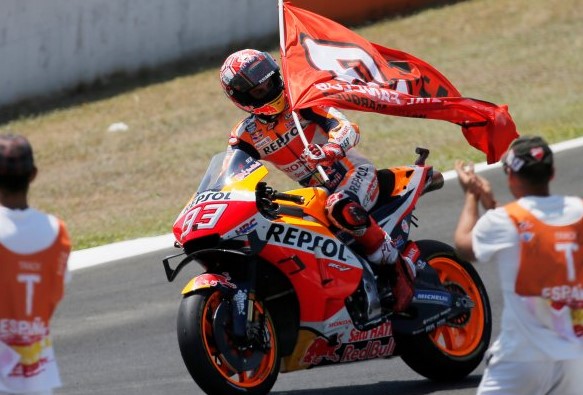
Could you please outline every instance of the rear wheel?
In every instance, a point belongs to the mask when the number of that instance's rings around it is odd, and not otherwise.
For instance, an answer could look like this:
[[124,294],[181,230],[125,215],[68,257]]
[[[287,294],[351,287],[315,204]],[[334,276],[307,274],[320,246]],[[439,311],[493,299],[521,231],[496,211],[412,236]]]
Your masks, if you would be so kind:
[[231,301],[216,289],[205,289],[187,296],[182,300],[179,310],[177,326],[179,346],[187,369],[197,384],[208,394],[249,394],[258,395],[267,394],[274,384],[278,375],[280,362],[274,325],[268,313],[259,302],[255,302],[254,307],[257,325],[254,329],[252,339],[237,339],[232,335]]
[[412,336],[402,336],[398,339],[401,352],[401,357],[406,364],[418,373],[430,379],[437,381],[450,381],[462,379],[472,372],[481,362],[490,342],[492,328],[491,311],[489,300],[485,287],[479,275],[471,264],[460,259],[449,245],[435,241],[421,241],[417,243],[422,252],[422,256],[437,273],[442,284],[450,291],[468,296],[473,302],[474,306],[468,313],[458,316],[429,333]]

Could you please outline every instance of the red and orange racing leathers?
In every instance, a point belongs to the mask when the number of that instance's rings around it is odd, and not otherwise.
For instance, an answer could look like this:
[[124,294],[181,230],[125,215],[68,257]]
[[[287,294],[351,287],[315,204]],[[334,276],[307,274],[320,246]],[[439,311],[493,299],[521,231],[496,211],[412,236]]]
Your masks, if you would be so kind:
[[[229,141],[229,149],[241,149],[256,159],[270,162],[293,180],[304,186],[323,186],[331,193],[327,201],[327,210],[330,219],[336,226],[357,236],[363,236],[364,231],[355,233],[351,219],[342,214],[342,210],[332,209],[340,202],[355,202],[368,211],[374,206],[378,198],[379,190],[375,166],[363,157],[353,147],[359,142],[359,128],[348,120],[341,112],[331,107],[314,107],[301,110],[298,115],[302,128],[309,143],[323,145],[327,143],[337,143],[344,151],[346,156],[330,166],[323,167],[330,180],[325,186],[316,168],[304,156],[304,146],[289,108],[274,118],[266,120],[254,115],[245,118],[232,130]],[[380,231],[376,228],[373,244],[367,249],[378,248]],[[371,227],[371,219],[367,217],[365,227]]]

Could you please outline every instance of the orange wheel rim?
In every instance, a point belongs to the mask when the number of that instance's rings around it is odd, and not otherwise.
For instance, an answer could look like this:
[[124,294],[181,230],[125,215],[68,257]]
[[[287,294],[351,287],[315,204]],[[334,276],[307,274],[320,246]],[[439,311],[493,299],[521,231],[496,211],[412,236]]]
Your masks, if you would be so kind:
[[437,272],[441,281],[446,287],[450,285],[462,290],[473,301],[475,305],[470,312],[469,318],[463,325],[457,326],[453,326],[446,324],[439,327],[430,333],[430,337],[436,346],[449,355],[460,357],[468,355],[472,353],[480,343],[483,334],[485,321],[485,308],[478,288],[475,284],[472,278],[454,259],[442,257],[432,259],[429,263]]
[[[270,348],[261,361],[258,367],[252,370],[237,372],[226,360],[216,347],[214,343],[213,336],[212,317],[222,300],[219,293],[215,293],[207,300],[202,313],[202,338],[207,355],[209,359],[219,373],[227,380],[235,386],[247,388],[256,387],[265,381],[269,376],[275,365],[275,356],[276,352],[275,337],[275,332],[271,321],[267,316],[265,322],[265,330],[269,333],[270,343]],[[260,303],[254,302],[254,309],[257,314],[262,315],[265,313]]]

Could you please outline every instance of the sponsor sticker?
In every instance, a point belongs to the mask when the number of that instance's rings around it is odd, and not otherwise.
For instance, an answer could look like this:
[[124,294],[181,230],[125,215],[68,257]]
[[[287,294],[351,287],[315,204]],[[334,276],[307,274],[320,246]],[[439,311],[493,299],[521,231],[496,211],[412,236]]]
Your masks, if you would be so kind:
[[309,251],[313,251],[318,247],[320,247],[321,252],[325,257],[340,261],[347,262],[348,253],[345,245],[331,238],[319,235],[297,228],[290,227],[279,224],[271,224],[265,237],[269,241]]
[[435,304],[450,305],[451,303],[451,295],[445,292],[435,291],[422,291],[416,290],[414,299],[419,302],[423,302],[431,304]]

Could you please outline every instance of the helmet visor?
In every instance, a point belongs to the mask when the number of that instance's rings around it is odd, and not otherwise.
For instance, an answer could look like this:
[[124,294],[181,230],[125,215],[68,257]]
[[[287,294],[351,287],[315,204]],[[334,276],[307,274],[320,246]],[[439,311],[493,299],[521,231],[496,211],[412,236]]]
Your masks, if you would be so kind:
[[279,68],[270,56],[267,56],[263,59],[258,59],[240,70],[240,72],[235,75],[230,84],[233,89],[239,92],[244,93],[268,80]]

